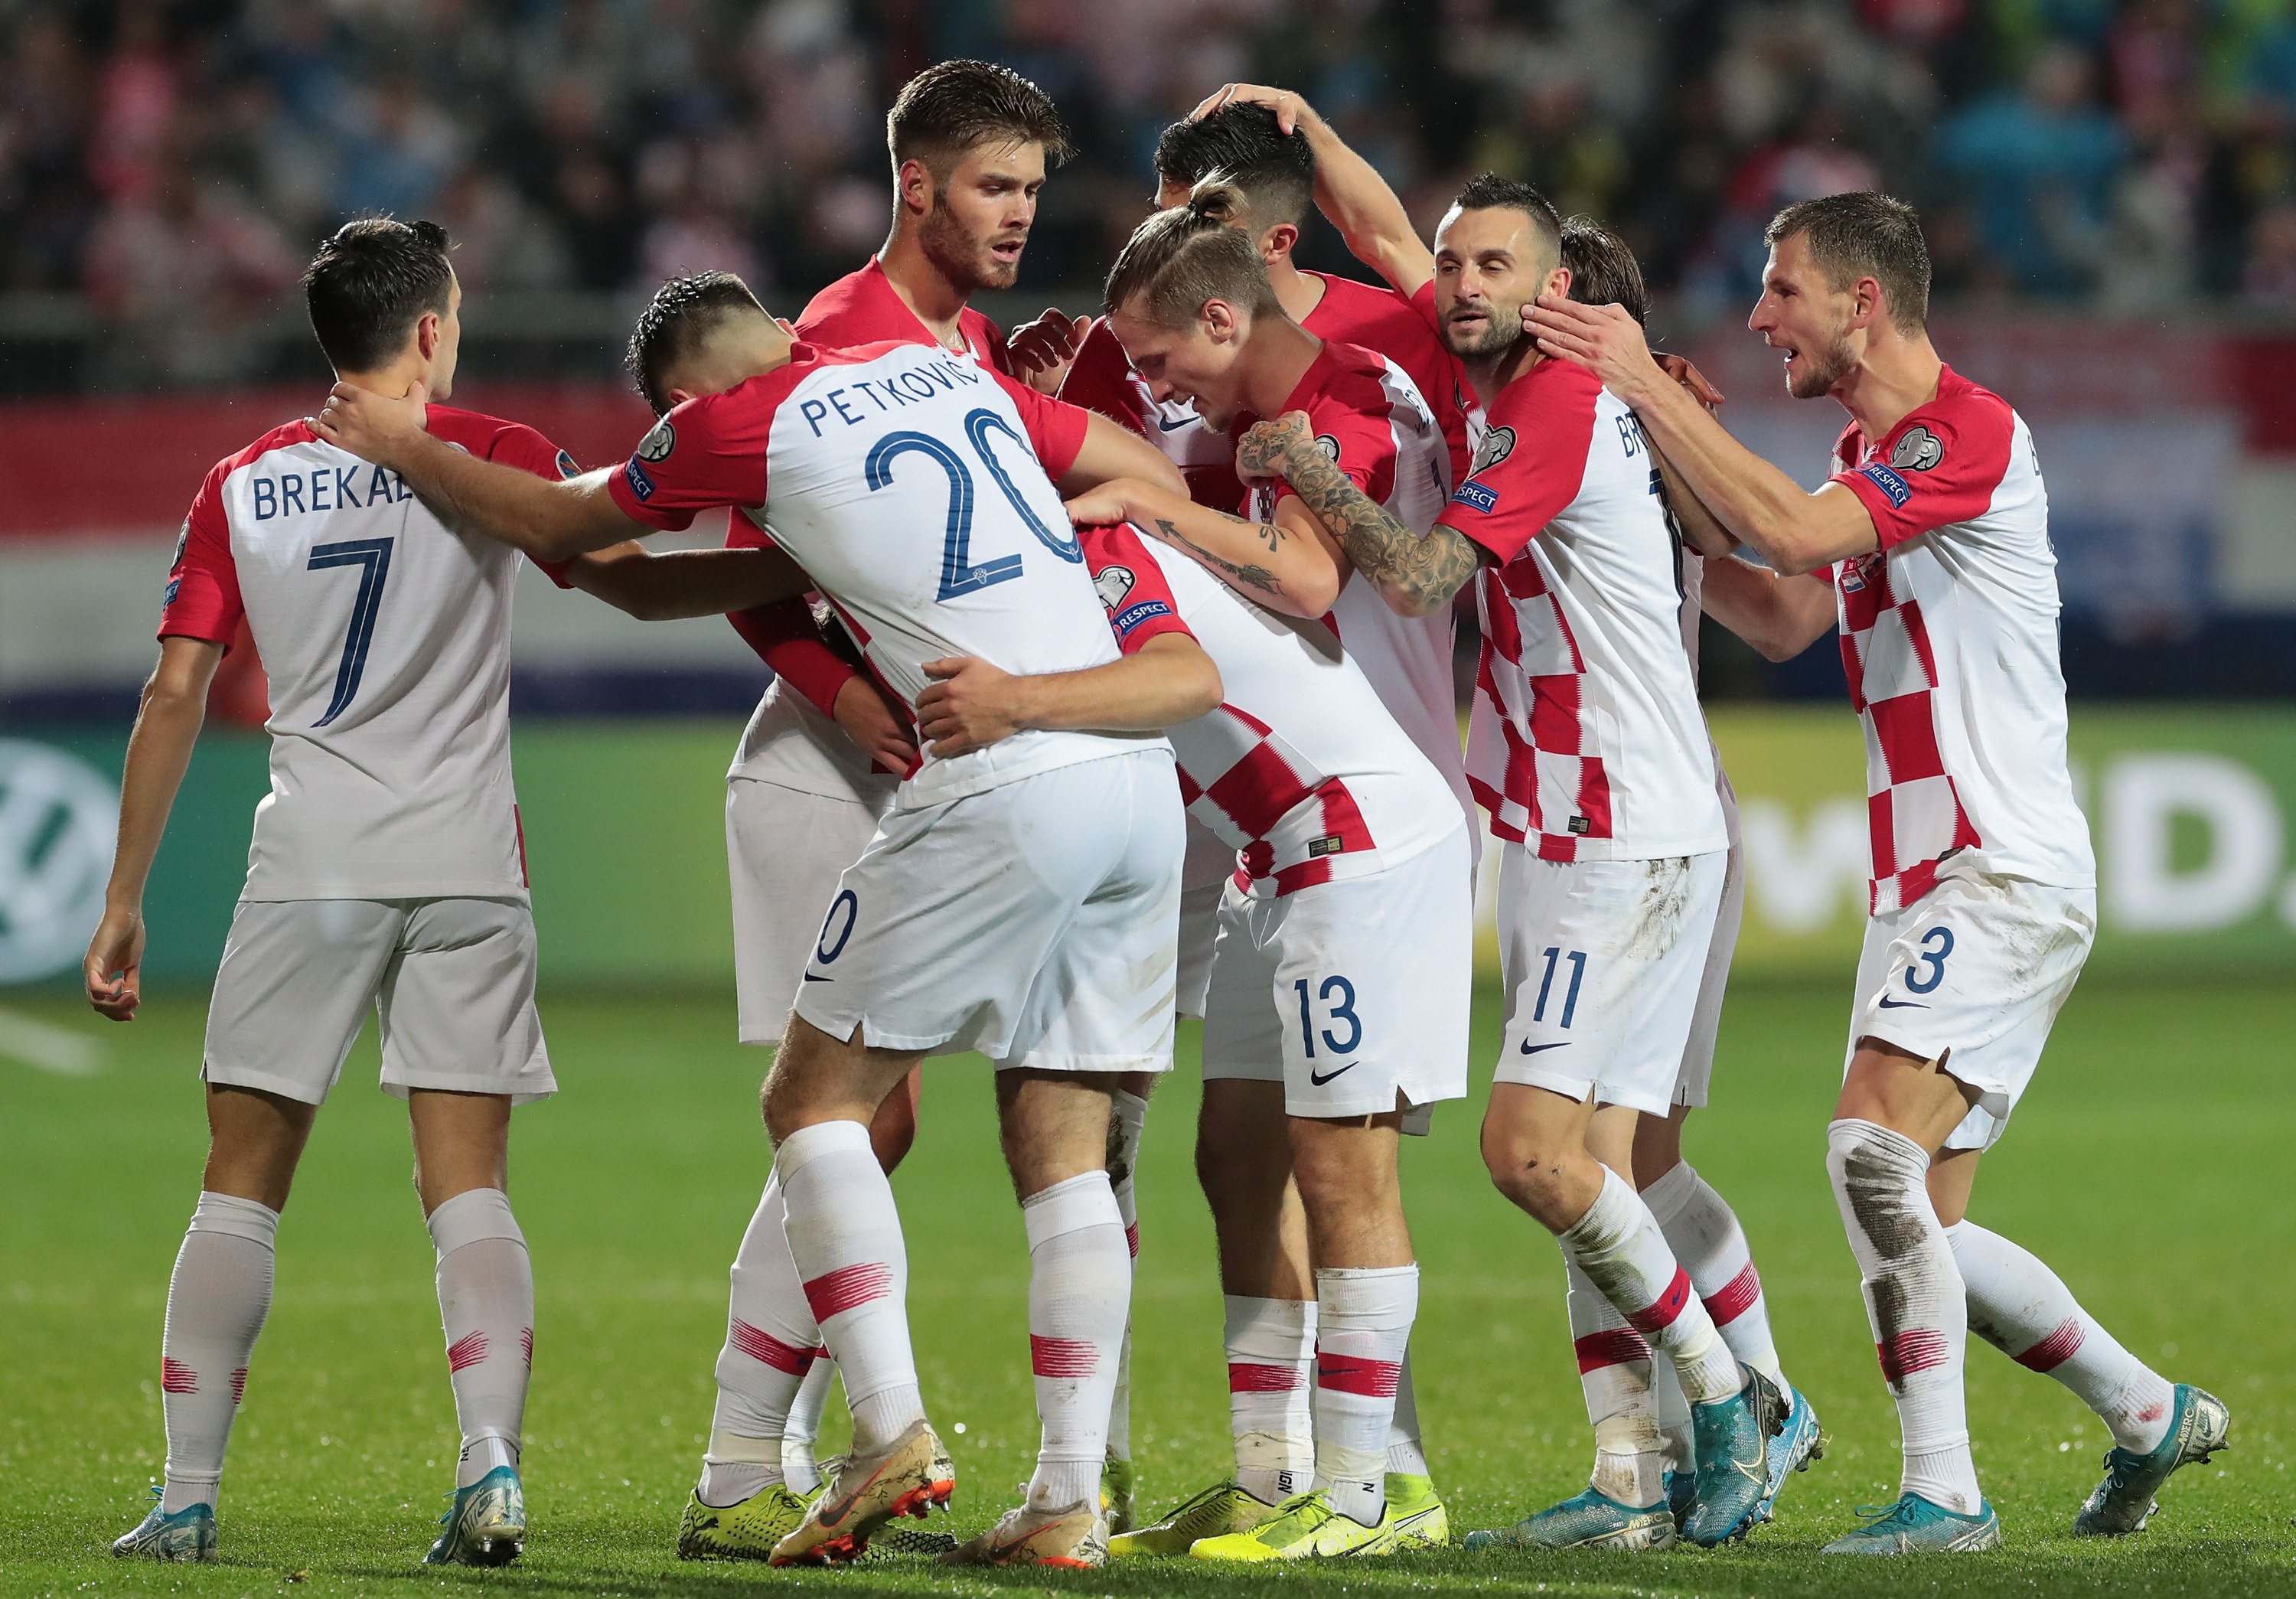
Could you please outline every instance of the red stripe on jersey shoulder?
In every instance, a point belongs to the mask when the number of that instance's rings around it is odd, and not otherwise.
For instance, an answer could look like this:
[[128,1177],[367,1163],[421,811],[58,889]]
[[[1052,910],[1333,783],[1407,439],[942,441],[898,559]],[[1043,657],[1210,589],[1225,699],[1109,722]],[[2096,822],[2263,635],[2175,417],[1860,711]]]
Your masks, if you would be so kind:
[[1502,390],[1487,412],[1486,431],[1477,458],[1487,462],[1458,487],[1438,521],[1506,562],[1515,560],[1542,530],[1577,499],[1586,481],[1601,382],[1593,373],[1565,359],[1544,359]]

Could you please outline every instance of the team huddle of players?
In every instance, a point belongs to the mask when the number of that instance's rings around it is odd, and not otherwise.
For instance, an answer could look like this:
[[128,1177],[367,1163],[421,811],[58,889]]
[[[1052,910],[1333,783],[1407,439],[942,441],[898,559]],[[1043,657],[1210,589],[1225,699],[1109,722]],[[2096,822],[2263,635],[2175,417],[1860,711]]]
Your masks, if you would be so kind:
[[[436,1562],[503,1562],[527,1534],[517,1449],[532,1338],[532,1279],[502,1184],[509,1107],[554,1088],[532,1002],[535,955],[508,760],[505,631],[517,558],[642,618],[727,614],[775,673],[729,772],[726,814],[742,1039],[779,1047],[763,1096],[775,1168],[738,1250],[709,1447],[677,1538],[681,1557],[816,1563],[930,1548],[955,1562],[1087,1566],[1132,1555],[1259,1562],[1377,1554],[1452,1542],[1410,1383],[1418,1280],[1398,1179],[1398,1142],[1466,1091],[1476,806],[1496,838],[1505,1022],[1481,1144],[1496,1187],[1557,1238],[1596,1456],[1587,1489],[1466,1546],[1710,1547],[1746,1535],[1822,1445],[1816,1414],[1783,1374],[1743,1230],[1680,1152],[1685,1117],[1704,1101],[1742,895],[1734,807],[1696,697],[1701,611],[1782,657],[1835,629],[1868,746],[1874,902],[1827,1163],[1905,1435],[1903,1493],[1828,1551],[1978,1550],[2000,1539],[1972,1464],[1960,1377],[1969,1331],[2075,1390],[2116,1439],[2077,1531],[2136,1531],[2169,1474],[2225,1445],[2226,1406],[2129,1356],[2036,1258],[1964,1218],[1978,1157],[2004,1128],[2094,935],[2094,868],[2067,776],[2045,492],[2022,420],[1938,360],[1925,332],[1928,264],[1909,209],[1866,193],[1781,213],[1753,329],[1784,354],[1791,392],[1849,409],[1833,480],[1811,495],[1730,439],[1696,371],[1646,349],[1641,274],[1617,236],[1496,176],[1470,182],[1427,242],[1378,174],[1292,94],[1228,85],[1159,143],[1156,203],[1108,273],[1104,316],[999,332],[967,297],[1011,285],[1062,128],[1045,95],[1005,69],[958,61],[920,74],[890,113],[896,220],[883,251],[783,324],[723,273],[665,283],[631,337],[630,369],[660,420],[621,467],[588,473],[527,428],[450,409],[460,292],[430,225],[350,224],[306,277],[315,331],[340,378],[324,409],[217,464],[188,518],[127,769],[114,891],[86,971],[100,1011],[133,1014],[143,883],[221,650],[245,618],[271,677],[274,776],[212,1004],[203,1067],[215,1144],[169,1293],[163,1357],[168,1478],[121,1554],[211,1558],[223,1450],[270,1294],[272,1241],[302,1141],[370,1004],[382,1018],[384,1087],[407,1099],[464,1449]],[[955,1476],[919,1390],[890,1172],[913,1136],[923,1056],[985,1053],[1031,1256],[1028,1322],[1042,1447],[1022,1501],[969,1543],[892,1525],[947,1504]],[[1136,1153],[1178,1014],[1204,1020],[1198,1169],[1218,1226],[1234,1472],[1145,1525],[1134,1506],[1128,1386]],[[1300,270],[1291,250],[1315,206],[1386,288]],[[1472,590],[1482,649],[1464,757],[1450,676],[1460,597]],[[653,554],[636,539],[728,507],[726,548]],[[814,1438],[833,1368],[853,1417],[850,1451],[819,1463]]]

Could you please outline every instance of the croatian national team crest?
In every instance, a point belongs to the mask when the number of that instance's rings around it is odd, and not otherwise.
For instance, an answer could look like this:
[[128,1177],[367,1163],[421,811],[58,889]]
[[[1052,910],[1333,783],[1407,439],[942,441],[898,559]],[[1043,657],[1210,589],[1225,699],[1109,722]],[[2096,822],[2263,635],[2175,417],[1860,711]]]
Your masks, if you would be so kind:
[[1936,435],[1924,426],[1917,424],[1899,437],[1892,450],[1890,464],[1901,471],[1930,471],[1941,462],[1943,451],[1942,444]]
[[1111,612],[1119,610],[1137,580],[1130,569],[1118,564],[1103,568],[1095,579],[1095,588],[1106,609]]
[[666,416],[657,422],[640,442],[636,452],[637,458],[652,464],[659,463],[671,455],[675,443],[675,433],[671,423]]
[[1511,455],[1516,444],[1516,434],[1511,427],[1501,425],[1487,429],[1474,453],[1468,475],[1473,477],[1503,462]]

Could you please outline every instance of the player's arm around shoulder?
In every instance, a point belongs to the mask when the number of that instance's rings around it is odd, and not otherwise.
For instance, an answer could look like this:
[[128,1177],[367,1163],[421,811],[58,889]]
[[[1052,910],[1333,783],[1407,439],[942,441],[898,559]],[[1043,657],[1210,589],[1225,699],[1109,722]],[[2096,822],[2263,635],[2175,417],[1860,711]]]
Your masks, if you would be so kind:
[[980,749],[1023,731],[1153,732],[1195,719],[1218,707],[1224,692],[1218,668],[1192,634],[1172,630],[1147,639],[1114,662],[1071,672],[1029,676],[1011,675],[978,658],[955,657],[923,663],[926,675],[935,680],[917,700],[920,729],[934,755],[947,758]]
[[807,574],[784,553],[770,545],[655,553],[633,539],[579,556],[565,567],[565,582],[641,620],[680,619],[739,612],[798,597],[813,586]]
[[600,471],[558,481],[517,467],[486,461],[432,436],[427,426],[427,393],[419,382],[406,397],[396,399],[339,381],[312,426],[327,441],[399,474],[441,520],[458,530],[488,537],[538,559],[560,561],[622,542],[649,529],[626,514],[610,495],[610,472]]
[[1076,523],[1127,521],[1190,556],[1241,594],[1273,611],[1312,619],[1329,612],[1343,575],[1334,563],[1332,548],[1318,538],[1300,537],[1282,522],[1258,522],[1199,504],[1181,490],[1126,478],[1071,499],[1067,507]]
[[89,1004],[100,1013],[114,1021],[131,1021],[140,1002],[140,967],[146,938],[142,909],[144,890],[174,801],[202,726],[207,696],[226,650],[222,643],[177,634],[161,639],[160,662],[144,689],[123,770],[118,840],[102,913],[83,964]]

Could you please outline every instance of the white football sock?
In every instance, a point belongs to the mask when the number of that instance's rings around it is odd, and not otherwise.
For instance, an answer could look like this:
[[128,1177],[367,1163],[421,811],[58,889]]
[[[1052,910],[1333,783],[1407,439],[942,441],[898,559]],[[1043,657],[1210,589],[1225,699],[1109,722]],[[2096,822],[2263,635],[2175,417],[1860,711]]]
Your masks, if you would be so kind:
[[2131,1354],[2075,1300],[2070,1291],[2046,1264],[2016,1243],[1964,1219],[1945,1230],[1966,1290],[1969,1329],[2030,1369],[2050,1375],[2069,1388],[2103,1420],[2120,1447],[2143,1455],[2160,1446],[2173,1416],[2173,1386]]
[[783,1480],[793,1492],[808,1495],[822,1480],[818,1455],[818,1434],[836,1369],[826,1348],[816,1347],[814,1361],[801,1382],[784,1424],[781,1440],[780,1461]]
[[1431,1475],[1421,1436],[1410,1354],[1406,1349],[1387,1444],[1387,1472],[1426,1477]]
[[162,1401],[168,1453],[160,1509],[170,1514],[197,1504],[215,1507],[228,1437],[243,1393],[252,1349],[266,1319],[273,1293],[278,1213],[253,1201],[202,1191],[174,1267],[168,1295],[162,1348]]
[[924,1414],[906,1316],[906,1259],[899,1219],[890,1185],[872,1148],[865,1123],[836,1119],[800,1128],[782,1141],[775,1159],[785,1205],[784,1232],[812,1314],[840,1371],[854,1423],[854,1451],[864,1456],[882,1452]]
[[1230,1384],[1231,1426],[1239,1487],[1264,1503],[1274,1505],[1307,1489],[1312,1480],[1315,1458],[1311,1387],[1316,1342],[1316,1302],[1225,1295],[1225,1341]]
[[[1119,1090],[1112,1093],[1113,1120],[1109,1169],[1111,1188],[1126,1234],[1128,1258],[1136,1272],[1139,1242],[1136,1180],[1136,1163],[1149,1103],[1145,1098]],[[1128,1320],[1119,1358],[1109,1424],[1108,1452],[1112,1458],[1129,1460],[1132,1453],[1129,1431],[1132,1341]]]
[[1694,1427],[1688,1403],[1670,1362],[1658,1361],[1652,1364],[1652,1385],[1666,1470],[1684,1473],[1694,1472],[1696,1464]]
[[718,1398],[697,1495],[704,1505],[719,1507],[735,1505],[786,1477],[786,1428],[790,1409],[816,1365],[819,1335],[784,1234],[784,1196],[777,1175],[770,1177],[733,1263],[726,1337],[716,1364]]
[[1685,1161],[1679,1161],[1641,1194],[1728,1348],[1741,1365],[1759,1371],[1784,1388],[1784,1379],[1775,1349],[1759,1278],[1743,1230],[1727,1202]]
[[1603,1185],[1587,1212],[1559,1236],[1568,1256],[1635,1328],[1675,1364],[1685,1393],[1695,1404],[1730,1398],[1744,1386],[1744,1375],[1668,1246],[1659,1225],[1632,1187],[1614,1171],[1603,1168]]
[[437,1252],[437,1285],[455,1403],[463,1440],[457,1468],[456,1488],[470,1486],[498,1466],[517,1467],[533,1349],[534,1292],[529,1250],[503,1190],[481,1187],[458,1194],[437,1206],[427,1220]]
[[1128,1313],[1131,1272],[1124,1229],[1105,1170],[1093,1170],[1054,1185],[1022,1201],[1030,1258],[1029,1324],[1035,1393],[1042,1426],[1038,1460],[1027,1493],[1029,1505],[1056,1511],[1088,1499],[1096,1504],[1117,1365]]
[[1419,1269],[1414,1265],[1390,1268],[1318,1268],[1316,1274],[1318,1299],[1316,1391],[1313,1404],[1316,1483],[1336,1508],[1364,1526],[1377,1526],[1384,1511],[1387,1445],[1396,1398],[1418,1300]]
[[1663,1473],[1666,1464],[1652,1382],[1653,1362],[1652,1347],[1566,1252],[1567,1306],[1578,1366],[1597,1450],[1590,1483],[1597,1490],[1620,1504],[1642,1509],[1664,1499]]
[[1900,1414],[1905,1463],[1901,1491],[1914,1492],[1960,1514],[1974,1513],[1982,1501],[1969,1444],[1963,1381],[1966,1333],[1965,1289],[1951,1249],[1925,1187],[1930,1158],[1918,1144],[1897,1132],[1864,1119],[1844,1119],[1828,1127],[1828,1172],[1861,1278],[1880,1364]]

